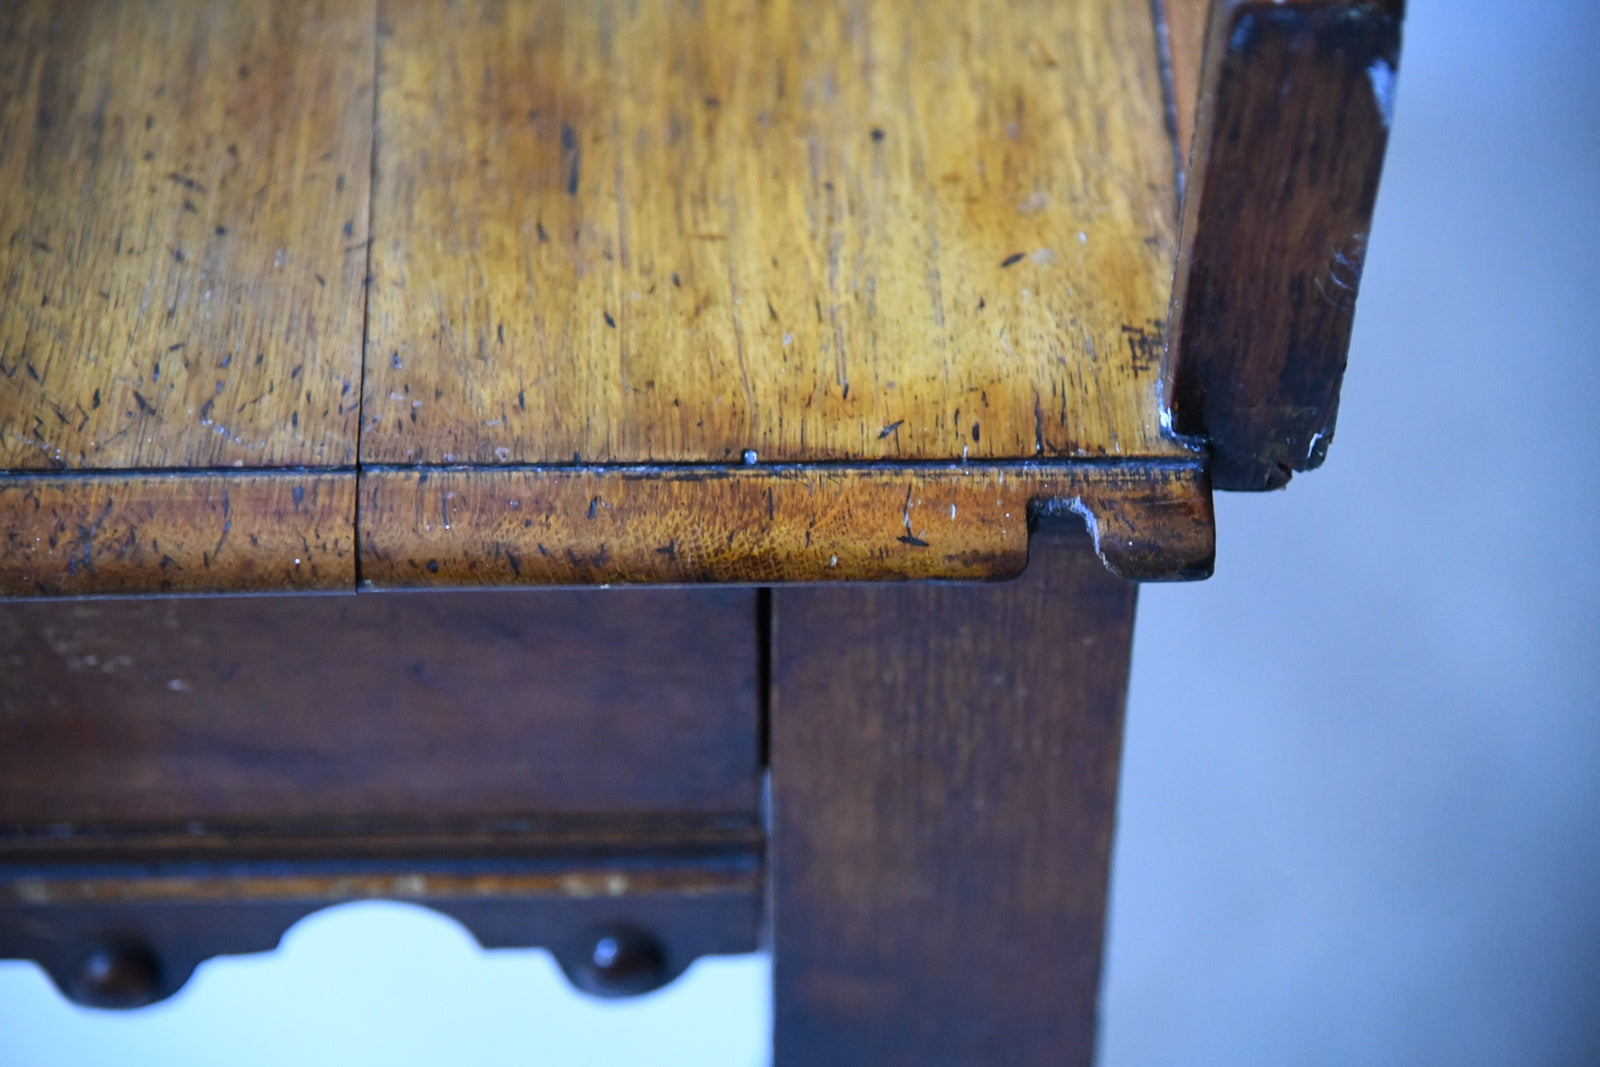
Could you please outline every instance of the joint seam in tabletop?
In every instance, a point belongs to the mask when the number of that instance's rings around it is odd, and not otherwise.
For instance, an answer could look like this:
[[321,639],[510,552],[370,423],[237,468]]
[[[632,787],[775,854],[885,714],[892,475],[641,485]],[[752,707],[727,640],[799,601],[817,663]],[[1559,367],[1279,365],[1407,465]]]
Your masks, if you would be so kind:
[[[355,451],[358,475],[362,453],[362,436],[366,415],[366,374],[370,324],[375,212],[375,198],[371,193],[377,182],[378,158],[380,80],[382,64],[382,0],[378,0],[373,9],[373,51],[371,124],[365,260],[362,284],[362,325],[357,387],[357,415],[355,435]],[[360,549],[361,509],[359,490],[354,501],[352,516],[352,540],[354,547],[354,588],[359,589],[361,584],[361,554]]]

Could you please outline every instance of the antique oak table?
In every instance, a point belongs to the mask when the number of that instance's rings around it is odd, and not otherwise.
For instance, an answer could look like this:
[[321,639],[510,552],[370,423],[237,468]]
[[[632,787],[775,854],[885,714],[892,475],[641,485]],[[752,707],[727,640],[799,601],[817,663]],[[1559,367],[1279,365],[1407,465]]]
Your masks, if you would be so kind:
[[1058,1064],[1090,1060],[1135,581],[1206,577],[1213,557],[1212,489],[1267,489],[1320,462],[1329,441],[1392,100],[1401,0],[958,0],[414,2],[410,0],[20,0],[0,7],[0,649],[0,954],[36,959],[75,1001],[130,1008],[172,994],[208,955],[270,949],[292,922],[325,904],[373,896],[416,901],[459,918],[484,945],[545,945],[579,985],[607,996],[655,989],[701,954],[772,950],[777,1063]]

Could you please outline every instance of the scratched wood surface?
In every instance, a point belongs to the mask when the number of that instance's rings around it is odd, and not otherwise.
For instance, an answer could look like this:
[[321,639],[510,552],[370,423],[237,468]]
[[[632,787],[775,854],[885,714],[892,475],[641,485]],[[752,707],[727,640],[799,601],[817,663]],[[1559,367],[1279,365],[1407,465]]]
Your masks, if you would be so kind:
[[356,459],[375,32],[373,0],[287,0],[271,3],[201,3],[164,0],[17,0],[0,5],[0,403],[0,470],[163,468],[350,464]]
[[89,478],[47,475],[0,478],[0,597],[119,594],[349,591],[357,580],[354,535],[356,480],[354,473],[278,471],[271,472],[120,475]]
[[[1195,451],[1161,432],[1158,387],[1175,246],[1174,169],[1155,19],[1146,7],[1109,0],[845,4],[532,1],[441,6],[405,0],[225,4],[200,0],[26,0],[0,15],[0,235],[0,532],[12,549],[0,570],[0,595],[244,591],[464,584],[1008,577],[1022,566],[1025,526],[982,532],[956,498],[1005,483],[993,518],[1061,504],[1100,513],[1110,565],[1137,577],[1195,576],[1209,569],[1209,488]],[[499,525],[461,529],[441,548],[404,467],[458,466],[492,524],[508,499],[543,494],[569,540],[554,546]],[[971,464],[971,472],[930,476],[960,514],[931,553],[906,531],[874,462]],[[626,482],[631,521],[594,538],[586,502]],[[319,485],[315,517],[249,471],[270,466]],[[223,539],[226,503],[265,495],[253,539]],[[741,551],[673,553],[715,516]],[[763,517],[761,499],[804,484],[808,503]],[[1088,465],[1008,476],[1016,461]],[[741,466],[721,491],[704,464]],[[836,537],[821,555],[814,534],[831,520]],[[356,530],[353,485],[370,508]]]
[[1146,580],[1192,579],[1210,575],[1215,546],[1211,496],[1202,466],[1187,464],[1014,464],[1001,467],[938,465],[843,467],[624,469],[610,468],[386,469],[363,472],[360,491],[360,574],[363,588],[447,587],[469,585],[839,581],[1009,578],[1027,566],[1030,526],[1040,510],[1076,511],[1089,519],[1101,559],[1115,574]]
[[395,0],[381,4],[372,266],[361,457],[367,463],[725,461],[752,450],[763,460],[913,459],[1181,454],[1160,432],[1155,391],[1175,244],[1173,162],[1151,8],[1124,0],[815,4],[569,2],[435,4]]

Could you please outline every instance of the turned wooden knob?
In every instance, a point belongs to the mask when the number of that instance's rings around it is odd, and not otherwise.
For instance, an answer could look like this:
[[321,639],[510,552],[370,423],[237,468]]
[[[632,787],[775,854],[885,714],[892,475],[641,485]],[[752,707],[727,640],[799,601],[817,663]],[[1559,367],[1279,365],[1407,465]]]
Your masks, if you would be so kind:
[[158,999],[161,973],[159,960],[148,946],[134,941],[96,945],[84,955],[71,976],[68,994],[76,1003],[98,1008],[125,1009],[143,1006]]
[[575,971],[575,983],[589,993],[604,997],[622,997],[650,992],[664,985],[669,978],[665,952],[659,940],[648,932],[629,927],[612,927],[600,931],[590,946],[587,956]]

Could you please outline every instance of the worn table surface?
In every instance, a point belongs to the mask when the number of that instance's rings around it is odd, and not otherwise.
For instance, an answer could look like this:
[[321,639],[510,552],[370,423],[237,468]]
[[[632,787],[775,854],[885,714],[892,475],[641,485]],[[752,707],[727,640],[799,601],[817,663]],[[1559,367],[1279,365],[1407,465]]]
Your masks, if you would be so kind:
[[372,585],[1005,576],[1025,564],[1027,513],[1046,499],[1093,515],[1109,563],[1134,577],[1193,573],[1210,553],[1209,489],[1200,457],[1162,431],[1158,390],[1178,231],[1175,160],[1156,24],[1148,5],[1109,0],[1007,3],[486,3],[23,0],[0,14],[0,594],[327,589]]

